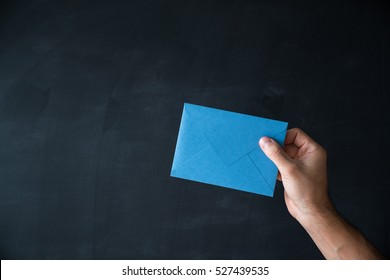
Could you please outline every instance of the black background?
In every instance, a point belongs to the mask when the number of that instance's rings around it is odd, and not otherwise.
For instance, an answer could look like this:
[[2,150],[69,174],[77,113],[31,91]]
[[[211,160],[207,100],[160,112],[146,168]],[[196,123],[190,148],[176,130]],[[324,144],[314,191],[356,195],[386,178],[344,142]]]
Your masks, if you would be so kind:
[[367,237],[384,255],[389,256],[389,141],[390,42],[388,5],[378,1],[257,1],[253,0],[217,1],[178,0],[174,1],[37,1],[1,1],[0,10],[0,258],[6,259],[318,259],[323,257],[305,231],[287,212],[284,202],[282,184],[277,184],[274,199],[169,177],[183,105],[186,102],[286,121],[290,127],[300,127],[328,150],[330,194],[338,211]]

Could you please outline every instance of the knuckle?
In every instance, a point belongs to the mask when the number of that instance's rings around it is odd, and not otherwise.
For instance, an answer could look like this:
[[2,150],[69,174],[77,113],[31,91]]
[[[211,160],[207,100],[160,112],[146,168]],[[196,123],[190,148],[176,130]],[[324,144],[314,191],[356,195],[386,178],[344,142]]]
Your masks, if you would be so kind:
[[296,176],[299,172],[299,168],[298,167],[295,163],[290,163],[292,164],[288,164],[285,168],[285,173],[292,177]]
[[299,128],[294,128],[294,130],[295,130],[299,133],[303,133],[303,130]]
[[326,149],[319,145],[317,145],[316,150],[319,155],[324,158],[327,158],[327,153]]
[[275,145],[273,145],[269,150],[270,157],[271,156],[276,156],[280,154],[281,153],[281,149]]

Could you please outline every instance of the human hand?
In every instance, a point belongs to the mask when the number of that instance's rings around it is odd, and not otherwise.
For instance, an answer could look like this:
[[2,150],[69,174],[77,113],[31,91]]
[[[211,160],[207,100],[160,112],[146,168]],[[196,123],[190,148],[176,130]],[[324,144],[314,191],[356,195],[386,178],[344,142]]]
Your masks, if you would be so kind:
[[359,232],[348,224],[335,210],[329,198],[327,190],[327,171],[326,164],[327,158],[326,151],[306,134],[301,130],[296,127],[287,131],[285,142],[284,149],[275,141],[268,137],[262,137],[259,142],[260,147],[269,158],[275,163],[279,170],[278,179],[283,182],[284,188],[285,201],[290,214],[297,219],[310,235],[326,259],[382,259],[383,257],[369,241]]
[[305,133],[296,127],[287,131],[284,149],[274,140],[268,137],[262,137],[259,142],[260,147],[264,152],[275,164],[279,170],[278,179],[282,181],[285,190],[284,194],[287,207],[291,215],[299,221],[303,220],[307,216],[333,209],[333,207],[328,195],[327,188],[327,169],[326,165],[327,157],[325,149],[318,144]]

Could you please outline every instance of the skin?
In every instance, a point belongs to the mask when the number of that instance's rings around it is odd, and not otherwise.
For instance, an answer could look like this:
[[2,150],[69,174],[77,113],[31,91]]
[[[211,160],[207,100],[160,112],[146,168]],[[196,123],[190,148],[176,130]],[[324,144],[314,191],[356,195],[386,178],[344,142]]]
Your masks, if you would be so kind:
[[336,211],[328,195],[327,168],[327,155],[325,149],[322,147],[301,130],[296,127],[287,131],[284,149],[275,141],[268,137],[262,137],[259,142],[260,147],[264,152],[275,164],[279,170],[278,179],[282,181],[284,188],[284,194],[286,205],[290,214],[304,227],[326,259],[383,259],[381,255],[366,239],[363,235],[347,223]]

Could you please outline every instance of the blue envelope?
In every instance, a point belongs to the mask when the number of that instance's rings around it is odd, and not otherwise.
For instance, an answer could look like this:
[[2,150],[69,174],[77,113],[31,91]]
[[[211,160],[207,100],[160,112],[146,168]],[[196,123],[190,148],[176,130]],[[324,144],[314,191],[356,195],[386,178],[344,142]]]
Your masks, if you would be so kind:
[[277,174],[277,168],[271,160],[263,153],[258,144],[259,139],[263,136],[268,136],[276,140],[279,144],[283,145],[288,124],[284,122],[211,108],[185,103],[182,116],[171,173],[171,176],[175,177],[258,194],[269,196],[273,196]]

